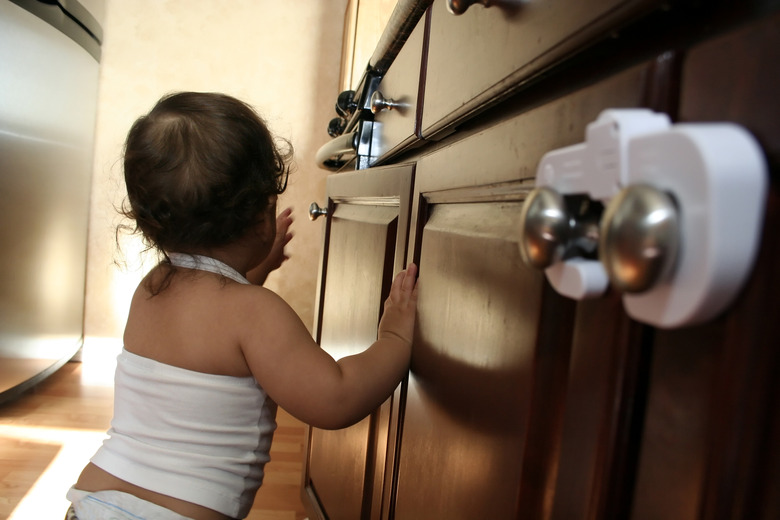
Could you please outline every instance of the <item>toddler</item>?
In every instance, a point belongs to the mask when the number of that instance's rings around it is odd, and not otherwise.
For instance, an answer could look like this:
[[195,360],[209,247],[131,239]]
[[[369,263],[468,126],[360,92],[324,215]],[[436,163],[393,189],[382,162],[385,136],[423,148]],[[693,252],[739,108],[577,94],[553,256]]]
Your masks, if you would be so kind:
[[125,212],[149,246],[160,252],[162,260],[140,283],[133,297],[124,336],[124,348],[117,360],[114,415],[107,438],[68,493],[71,519],[133,518],[217,520],[246,517],[262,480],[274,430],[277,403],[298,419],[318,428],[337,429],[358,422],[389,397],[408,370],[416,309],[416,266],[412,264],[394,279],[378,329],[378,339],[363,353],[336,361],[319,348],[298,316],[279,296],[261,286],[267,275],[283,263],[292,219],[289,208],[276,216],[276,197],[286,189],[290,146],[279,146],[260,117],[245,103],[226,95],[210,93],[178,93],[162,98],[150,112],[136,121],[129,132],[124,153],[124,171],[128,197]]

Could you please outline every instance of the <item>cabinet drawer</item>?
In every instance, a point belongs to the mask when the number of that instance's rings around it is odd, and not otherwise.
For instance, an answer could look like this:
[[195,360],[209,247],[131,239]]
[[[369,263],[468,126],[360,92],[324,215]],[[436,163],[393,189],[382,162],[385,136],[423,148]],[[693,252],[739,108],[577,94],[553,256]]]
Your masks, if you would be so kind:
[[376,107],[372,137],[372,147],[371,154],[377,163],[408,147],[418,140],[420,119],[418,102],[423,58],[423,48],[425,28],[425,17],[423,17],[412,32],[385,75],[374,95],[385,101],[385,109],[380,105]]
[[422,119],[422,136],[428,138],[486,105],[494,103],[528,78],[603,36],[628,21],[648,12],[660,4],[661,0],[594,0],[573,2],[564,0],[494,1],[492,6],[486,8],[479,4],[474,5],[461,15],[456,16],[447,11],[446,0],[435,0],[430,12],[430,29],[424,109]]

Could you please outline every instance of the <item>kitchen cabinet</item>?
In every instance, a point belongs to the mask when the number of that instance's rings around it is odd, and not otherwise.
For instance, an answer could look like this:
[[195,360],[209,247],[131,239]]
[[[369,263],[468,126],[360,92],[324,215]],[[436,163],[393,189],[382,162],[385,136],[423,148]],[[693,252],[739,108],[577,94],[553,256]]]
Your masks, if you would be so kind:
[[[780,162],[780,107],[775,94],[779,89],[780,12],[775,2],[722,3],[653,12],[635,11],[632,30],[601,40],[602,30],[591,32],[583,49],[550,58],[540,76],[507,87],[486,100],[464,80],[432,88],[436,60],[430,53],[442,35],[433,30],[437,14],[446,15],[445,2],[435,2],[428,13],[421,73],[422,115],[445,130],[417,143],[371,168],[351,172],[349,165],[328,177],[330,210],[340,201],[371,208],[390,185],[410,196],[406,210],[399,195],[399,225],[390,234],[394,243],[391,272],[414,260],[420,267],[418,318],[410,374],[391,399],[356,429],[359,443],[340,438],[326,447],[311,430],[303,499],[311,518],[452,519],[768,519],[780,516],[780,419],[778,378],[780,326],[774,316],[780,305],[780,203],[777,167]],[[557,293],[541,271],[524,264],[520,252],[522,208],[536,181],[536,167],[547,151],[582,142],[588,125],[606,108],[646,107],[682,123],[729,121],[744,126],[760,143],[769,165],[769,187],[758,255],[747,282],[726,311],[703,323],[665,330],[634,320],[626,313],[620,292],[612,288],[596,299],[572,300]],[[350,266],[340,287],[364,283],[353,273],[380,272],[379,261],[359,247],[333,247],[333,230],[343,225],[336,210],[329,215],[322,259],[324,294],[319,296],[321,345],[328,350],[332,335],[347,338],[355,330],[375,332],[376,314],[352,320],[358,310],[343,304],[328,325],[330,278],[333,264]],[[317,473],[324,472],[339,491],[353,490],[355,507],[345,510],[334,496],[318,490]],[[375,274],[370,286],[346,291],[350,298],[385,297],[387,280]],[[430,107],[432,90],[450,107],[467,107],[461,112]],[[500,29],[471,38],[504,40]],[[476,4],[467,11],[485,14],[491,9]],[[562,26],[579,38],[581,26]],[[660,19],[669,33],[658,32]],[[552,35],[569,41],[566,32]]]

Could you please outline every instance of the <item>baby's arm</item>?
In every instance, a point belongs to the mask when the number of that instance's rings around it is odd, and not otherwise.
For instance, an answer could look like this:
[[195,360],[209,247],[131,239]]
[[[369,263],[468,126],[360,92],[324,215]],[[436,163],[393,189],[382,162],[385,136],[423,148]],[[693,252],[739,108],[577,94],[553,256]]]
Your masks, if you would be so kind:
[[316,344],[294,311],[278,297],[267,291],[263,293],[263,309],[256,308],[256,313],[263,313],[250,329],[252,335],[240,341],[248,365],[254,376],[276,402],[291,414],[312,426],[329,429],[346,427],[364,418],[389,397],[408,371],[416,313],[416,266],[412,264],[395,278],[380,322],[377,340],[365,352],[343,358],[337,362]]
[[266,258],[256,267],[247,273],[247,279],[253,284],[258,285],[262,285],[265,281],[267,277],[273,270],[277,269],[289,258],[285,253],[284,248],[289,243],[293,236],[289,229],[293,221],[291,214],[293,209],[287,208],[276,217],[276,236],[270,252]]

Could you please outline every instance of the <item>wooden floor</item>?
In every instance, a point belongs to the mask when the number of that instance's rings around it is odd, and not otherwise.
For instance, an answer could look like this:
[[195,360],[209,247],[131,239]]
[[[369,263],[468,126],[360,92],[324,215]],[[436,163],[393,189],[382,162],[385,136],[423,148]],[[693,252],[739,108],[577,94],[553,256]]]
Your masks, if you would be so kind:
[[[83,363],[69,363],[49,378],[17,400],[0,407],[0,519],[18,520],[57,519],[63,518],[68,505],[65,494],[103,439],[111,418],[113,393],[111,383],[113,368],[110,363],[101,366],[85,358]],[[248,518],[255,520],[302,520],[305,516],[299,496],[303,455],[304,425],[279,409],[278,424],[271,451],[272,460],[266,467],[265,480]]]

